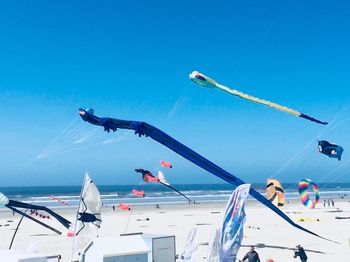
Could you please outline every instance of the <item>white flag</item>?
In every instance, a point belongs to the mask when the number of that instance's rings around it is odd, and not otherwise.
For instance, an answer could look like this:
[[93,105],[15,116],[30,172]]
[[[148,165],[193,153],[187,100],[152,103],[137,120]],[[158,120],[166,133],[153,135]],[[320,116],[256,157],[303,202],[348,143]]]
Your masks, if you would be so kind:
[[184,256],[184,260],[182,261],[191,262],[196,262],[196,258],[198,245],[198,228],[195,228],[191,230],[189,234],[186,242]]
[[220,243],[221,229],[217,229],[216,228],[214,237],[212,240],[209,244],[208,246],[208,250],[207,261],[210,262],[219,262],[220,260]]

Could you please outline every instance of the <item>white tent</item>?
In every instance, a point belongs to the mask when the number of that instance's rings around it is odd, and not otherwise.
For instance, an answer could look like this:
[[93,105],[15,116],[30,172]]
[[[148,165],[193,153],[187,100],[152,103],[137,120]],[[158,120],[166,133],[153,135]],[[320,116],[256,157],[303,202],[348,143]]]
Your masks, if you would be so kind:
[[38,253],[34,253],[25,251],[13,250],[0,250],[0,260],[5,262],[46,262],[48,261],[46,257],[46,256],[43,255]]
[[94,239],[85,249],[83,255],[83,262],[99,262],[114,261],[114,259],[117,261],[131,261],[148,262],[148,253],[150,250],[142,238],[138,235],[132,235],[130,236],[104,237]]

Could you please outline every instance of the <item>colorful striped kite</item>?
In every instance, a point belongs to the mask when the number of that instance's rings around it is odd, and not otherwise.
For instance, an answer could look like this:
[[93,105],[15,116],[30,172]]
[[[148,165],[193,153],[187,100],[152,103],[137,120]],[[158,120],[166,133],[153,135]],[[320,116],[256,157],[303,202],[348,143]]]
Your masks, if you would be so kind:
[[193,71],[189,76],[192,81],[197,84],[204,87],[211,88],[217,88],[224,91],[229,93],[232,95],[248,100],[268,106],[273,108],[293,115],[299,117],[324,125],[329,124],[326,122],[324,122],[307,115],[299,112],[295,110],[275,103],[262,99],[246,94],[237,90],[231,89],[225,86],[218,83],[214,80],[202,74],[197,71]]
[[[299,182],[298,190],[300,195],[300,199],[302,203],[302,204],[311,209],[315,208],[315,205],[319,202],[320,196],[318,187],[312,180],[308,179],[304,179]],[[312,201],[309,196],[308,191],[309,186],[312,186],[313,189],[315,194],[315,201]]]

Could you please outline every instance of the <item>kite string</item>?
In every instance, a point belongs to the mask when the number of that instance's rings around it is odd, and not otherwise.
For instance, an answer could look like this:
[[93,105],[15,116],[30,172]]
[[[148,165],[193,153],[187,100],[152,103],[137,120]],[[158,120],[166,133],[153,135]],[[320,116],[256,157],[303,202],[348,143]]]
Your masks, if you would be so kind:
[[[77,129],[81,128],[82,127],[78,125],[78,118],[75,118],[50,142],[48,144],[42,151],[45,151],[51,147],[58,141],[62,140],[71,135]],[[75,127],[74,125],[75,123]]]
[[26,214],[28,210],[31,205],[27,206],[27,207],[24,213],[18,223],[12,238],[11,241],[10,245],[9,246],[9,250],[11,250],[15,237],[18,231],[19,227],[21,224],[25,214]]
[[[126,234],[127,230],[131,217],[132,214],[134,209],[134,205],[133,204],[132,206],[132,207],[128,216],[127,222],[125,227],[124,234]],[[134,204],[135,202],[135,200],[131,203]],[[130,192],[129,194],[131,194]]]
[[[343,162],[338,166],[334,168],[334,169],[329,172],[318,181],[319,182],[323,181],[338,170],[339,169],[343,167],[346,163],[350,162],[350,159],[347,159],[349,160]],[[335,181],[340,177],[345,174],[341,173],[335,177],[327,183],[321,187],[319,188],[326,188],[326,186],[327,186]]]
[[[281,172],[281,171],[294,161],[297,157],[311,145],[314,141],[314,140],[319,138],[320,137],[325,135],[340,125],[347,121],[347,119],[341,120],[343,121],[336,123],[334,126],[333,123],[337,120],[341,113],[341,112],[345,110],[345,108],[342,108],[330,123],[330,124],[321,130],[316,136],[316,138],[311,139],[308,143],[297,152],[282,165],[279,169],[275,171],[273,177],[276,179]],[[292,187],[288,187],[284,189],[289,189]]]
[[58,152],[63,148],[68,148],[71,143],[70,139],[74,138],[74,137],[86,128],[85,126],[76,126],[71,130],[73,133],[58,136],[45,147],[39,154],[36,158],[40,158],[45,157],[52,154],[53,153]]
[[129,213],[127,222],[125,227],[124,234],[126,234],[130,219],[133,212],[134,207],[132,206],[130,213]]

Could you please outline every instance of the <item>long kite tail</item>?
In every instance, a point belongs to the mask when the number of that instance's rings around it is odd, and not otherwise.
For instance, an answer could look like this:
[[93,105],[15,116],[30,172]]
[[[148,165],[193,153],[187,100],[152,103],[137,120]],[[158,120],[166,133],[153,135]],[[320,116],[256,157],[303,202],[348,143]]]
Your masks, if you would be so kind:
[[32,217],[24,212],[21,211],[11,206],[7,205],[4,205],[7,207],[17,213],[37,223],[46,228],[47,228],[60,235],[63,233],[50,226]]
[[[229,173],[202,156],[192,150],[157,128],[142,121],[140,124],[142,130],[144,134],[148,136],[172,150],[198,166],[233,185],[238,186],[245,183],[240,179]],[[293,226],[297,228],[313,235],[329,241],[333,241],[323,237],[297,224],[278,208],[274,205],[267,199],[258,192],[251,187],[249,194],[267,207],[269,208]]]
[[[162,131],[151,125],[145,122],[121,120],[109,118],[110,122],[107,124],[116,128],[134,130],[135,134],[148,136],[163,145],[175,152],[196,165],[218,177],[233,185],[238,186],[245,183],[242,180],[229,173],[194,151],[176,140]],[[333,241],[322,237],[317,234],[306,229],[293,222],[291,219],[259,193],[251,188],[249,194],[255,198],[267,207],[269,208],[286,221],[293,226],[299,229],[308,233],[326,240]]]
[[68,229],[70,226],[71,222],[66,219],[45,206],[34,205],[17,201],[13,200],[9,200],[8,207],[10,206],[13,207],[30,209],[41,210],[46,212],[59,221],[62,225]]
[[251,101],[265,105],[283,112],[285,112],[293,115],[299,117],[324,125],[328,125],[328,122],[324,122],[312,117],[285,106],[280,105],[276,103],[266,100],[249,95],[237,90],[233,89],[230,88],[221,84],[220,84],[214,80],[196,71],[195,71],[190,74],[190,79],[195,83],[204,87],[217,88],[226,92],[227,92],[232,95]]
[[160,181],[158,182],[165,186],[175,191],[181,195],[189,201],[189,203],[193,202],[193,201],[181,192],[175,188],[168,184],[164,183]]

